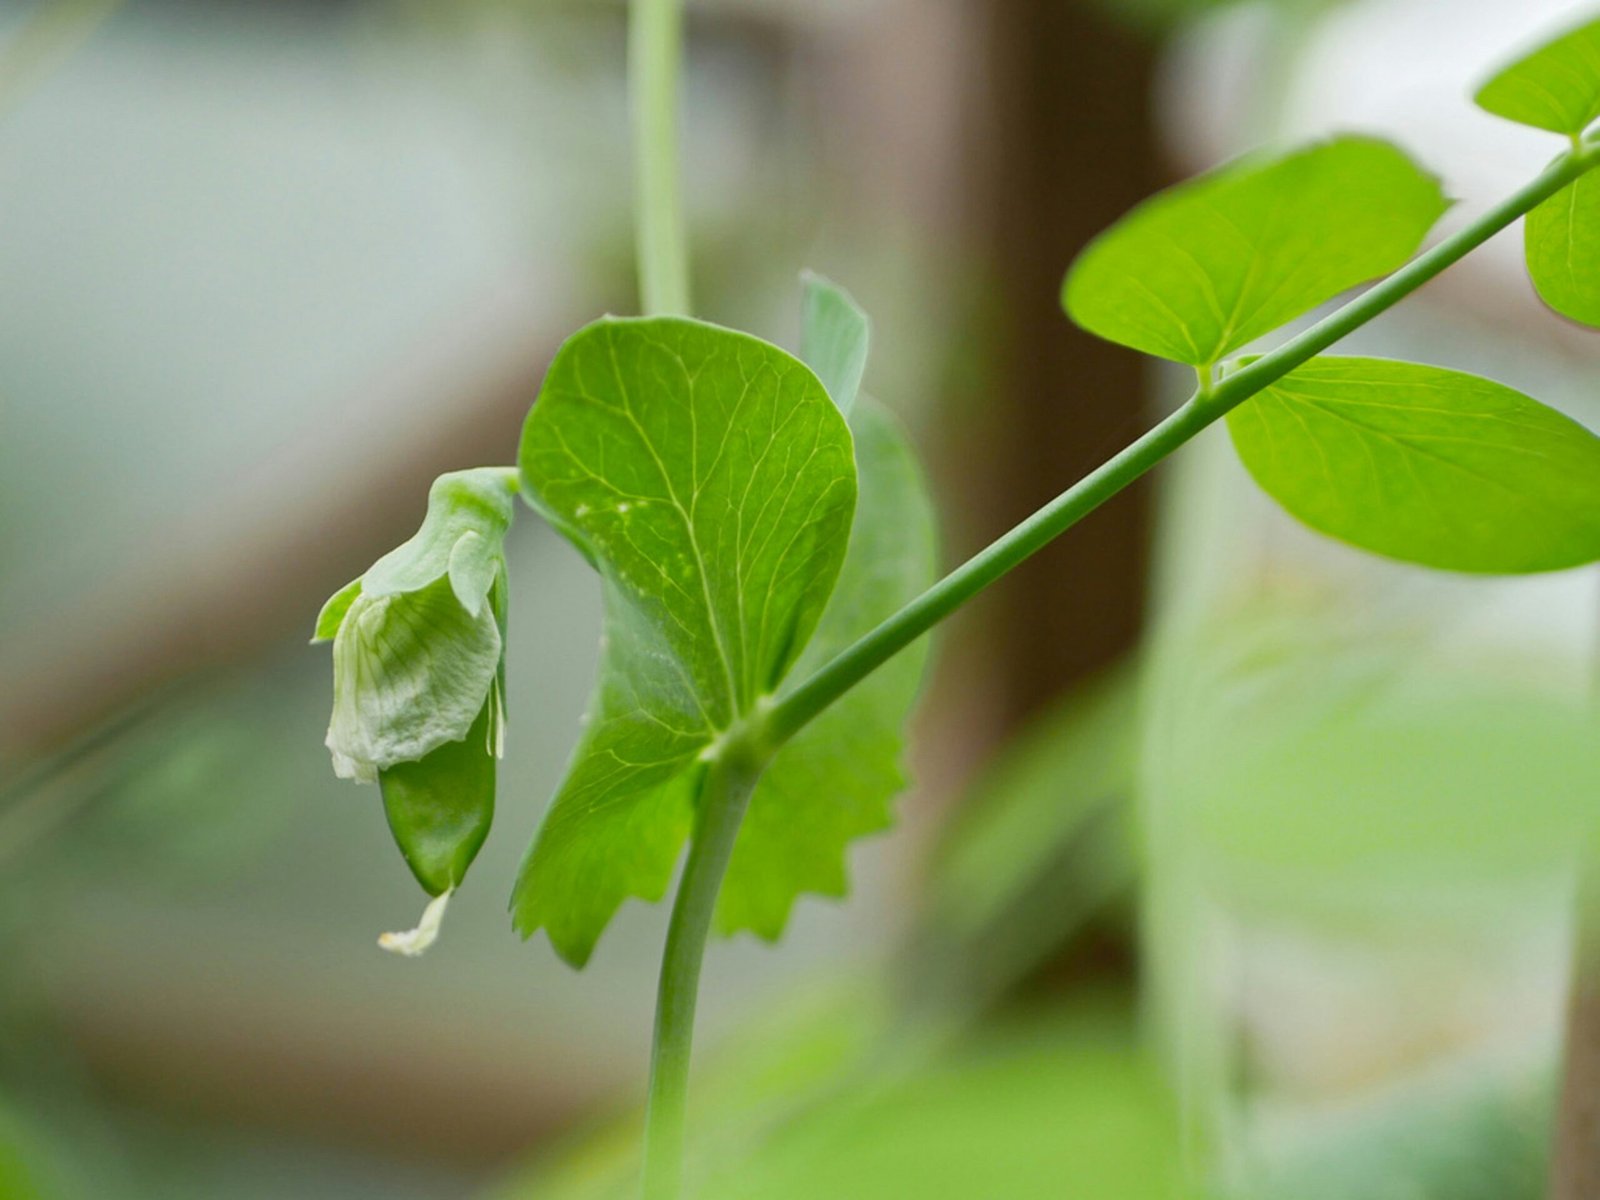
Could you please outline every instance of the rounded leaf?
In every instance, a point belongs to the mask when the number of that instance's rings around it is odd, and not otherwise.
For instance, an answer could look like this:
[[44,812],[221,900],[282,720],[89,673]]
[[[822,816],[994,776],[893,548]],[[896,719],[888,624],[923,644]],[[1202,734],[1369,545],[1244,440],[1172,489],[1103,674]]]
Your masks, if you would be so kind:
[[1600,559],[1600,439],[1580,424],[1507,386],[1465,373],[1419,364],[1376,359],[1324,357],[1298,368],[1232,412],[1227,421],[1239,455],[1256,481],[1292,514],[1311,527],[1374,553],[1436,568],[1475,573],[1529,573],[1574,567]]
[[692,819],[704,762],[724,733],[756,712],[810,641],[844,560],[857,492],[850,429],[814,372],[783,350],[743,333],[681,318],[599,320],[573,336],[557,354],[524,429],[519,458],[523,495],[595,565],[603,580],[604,636],[598,682],[582,741],[519,874],[513,898],[514,926],[526,937],[542,927],[565,960],[582,966],[614,912],[628,896],[659,900],[670,882]]
[[1383,141],[1352,135],[1317,144],[1278,158],[1251,157],[1175,187],[1145,202],[1090,244],[1074,264],[1063,288],[1063,304],[1074,322],[1096,335],[1161,357],[1197,366],[1209,365],[1355,285],[1397,269],[1414,254],[1447,205],[1437,180],[1416,166],[1402,151]]
[[1526,262],[1532,282],[1543,301],[1560,314],[1585,325],[1600,327],[1600,179],[1592,172],[1581,177],[1530,212],[1524,222]]
[[1525,125],[1576,137],[1600,116],[1600,17],[1555,38],[1500,71],[1479,89],[1474,101],[1488,112]]

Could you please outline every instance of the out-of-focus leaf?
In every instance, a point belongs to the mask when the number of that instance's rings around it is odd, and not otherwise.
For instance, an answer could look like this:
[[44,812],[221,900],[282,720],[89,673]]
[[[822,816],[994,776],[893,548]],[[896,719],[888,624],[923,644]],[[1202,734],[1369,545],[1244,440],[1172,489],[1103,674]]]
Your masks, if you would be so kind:
[[[931,878],[933,918],[958,936],[967,936],[993,926],[1034,890],[1042,874],[1059,865],[1062,856],[1106,803],[1126,803],[1133,793],[1138,731],[1136,671],[1129,663],[1063,700],[1022,734],[971,789],[971,799],[944,833]],[[1028,922],[1046,921],[1043,914],[1028,914]]]
[[1205,367],[1359,283],[1396,270],[1413,254],[1447,205],[1437,181],[1390,143],[1348,135],[1275,158],[1251,157],[1175,187],[1145,202],[1090,244],[1074,264],[1063,287],[1063,304],[1074,322],[1102,337],[1171,360]]
[[1229,414],[1228,424],[1241,458],[1257,482],[1293,515],[1313,528],[1378,554],[1433,567],[1466,572],[1521,573],[1564,569],[1600,559],[1600,438],[1569,418],[1503,385],[1471,375],[1424,365],[1373,359],[1325,357],[1300,367]]
[[845,291],[821,276],[806,273],[804,277],[803,315],[800,356],[815,372],[841,410],[848,416],[852,410],[864,375],[869,349],[870,323],[865,313]]
[[[754,1152],[765,1138],[818,1103],[825,1104],[851,1084],[874,1086],[878,1076],[868,1068],[874,1056],[898,1031],[897,1015],[881,978],[854,973],[849,977],[790,989],[723,1038],[698,1067],[691,1102],[691,1162],[735,1164]],[[495,1200],[632,1200],[638,1189],[639,1145],[637,1115],[629,1113],[540,1156],[527,1170],[517,1170],[484,1198]]]
[[1400,1195],[1410,1200],[1538,1200],[1547,1194],[1550,1090],[1547,1080],[1450,1079],[1373,1101],[1350,1113],[1304,1121],[1292,1145],[1272,1150],[1249,1182],[1228,1196],[1228,1200],[1389,1200]]
[[543,927],[564,959],[581,966],[624,898],[660,899],[689,829],[704,762],[720,738],[772,695],[810,639],[839,575],[855,505],[856,482],[850,433],[836,406],[811,370],[785,352],[748,335],[681,318],[602,320],[577,333],[559,351],[524,429],[519,460],[524,495],[595,564],[603,579],[605,638],[598,685],[582,741],[519,874],[513,899],[514,925],[525,937]]
[[1527,680],[1525,663],[1504,674],[1500,652],[1483,647],[1479,655],[1433,645],[1440,616],[1424,599],[1374,614],[1362,612],[1346,589],[1319,592],[1302,577],[1166,644],[1149,696],[1150,722],[1143,773],[1155,790],[1145,798],[1151,829],[1165,841],[1153,866],[1155,883],[1184,871],[1187,895],[1203,882],[1208,893],[1282,919],[1420,912],[1430,905],[1452,915],[1482,899],[1503,907],[1504,888],[1558,881],[1569,867],[1592,820],[1600,747],[1588,698]]
[[[780,1124],[717,1140],[716,1154],[691,1154],[689,1191],[700,1200],[876,1200],[904,1196],[927,1200],[971,1200],[975,1197],[1072,1197],[1084,1200],[1184,1200],[1189,1196],[1180,1169],[1176,1118],[1168,1095],[1137,1047],[1124,1014],[1080,1008],[1049,1023],[1001,1031],[917,1069],[882,1079],[852,1079],[852,1086],[805,1107]],[[633,1183],[621,1138],[559,1171],[512,1183],[493,1194],[506,1200],[622,1200]],[[790,1069],[758,1081],[735,1067],[740,1086],[721,1090],[722,1100],[738,1096],[743,1108],[702,1111],[695,1126],[714,1129],[719,1112],[738,1127],[747,1109],[779,1101],[795,1081]],[[806,1024],[780,1058],[835,1062],[838,1030]],[[854,1031],[861,1020],[847,1011],[830,1017],[830,1025]],[[815,1081],[813,1064],[800,1077]]]
[[1524,222],[1525,254],[1530,277],[1540,297],[1556,312],[1585,325],[1600,326],[1600,180],[1593,171],[1563,189],[1530,212]]
[[880,1200],[888,1196],[914,1196],[922,1200],[970,1200],[974,1197],[1073,1197],[1079,1200],[1176,1200],[1185,1195],[1179,1158],[1176,1121],[1164,1089],[1137,1052],[1123,1022],[1079,1017],[1053,1026],[998,1035],[858,1101],[820,1105],[767,1140],[755,1157],[721,1164],[696,1193],[706,1200],[809,1200]]
[[1294,882],[1310,900],[1337,884],[1383,888],[1435,879],[1488,880],[1558,871],[1567,863],[1593,806],[1595,780],[1600,777],[1600,742],[1586,706],[1505,686],[1457,681],[1433,695],[1381,695],[1268,741],[1242,745],[1197,767],[1188,800],[1197,818],[1197,832],[1230,879],[1247,885],[1253,880]]
[[1488,112],[1525,125],[1573,137],[1582,132],[1600,116],[1600,19],[1594,19],[1546,43],[1498,72],[1478,90],[1474,100]]
[[67,1146],[8,1102],[0,1100],[0,1200],[68,1200],[83,1193],[76,1190],[90,1183],[76,1172],[62,1169],[70,1152]]
[[1292,18],[1304,19],[1341,6],[1351,0],[1097,0],[1100,7],[1143,28],[1156,32],[1166,32],[1187,22],[1195,21],[1235,5],[1280,10]]

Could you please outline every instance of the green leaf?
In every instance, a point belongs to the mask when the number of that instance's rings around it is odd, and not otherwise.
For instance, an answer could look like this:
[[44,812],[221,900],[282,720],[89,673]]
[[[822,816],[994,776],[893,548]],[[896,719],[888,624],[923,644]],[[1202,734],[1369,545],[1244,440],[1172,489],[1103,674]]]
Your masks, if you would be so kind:
[[[1130,802],[1134,792],[1138,737],[1138,672],[1127,662],[1065,696],[1007,746],[971,790],[971,794],[942,835],[930,877],[933,918],[960,937],[996,932],[1006,923],[1017,924],[1024,909],[1074,844],[1087,840],[1095,818],[1110,805]],[[1063,886],[1081,889],[1101,879],[1062,879]],[[1037,919],[1026,924],[1053,926],[1053,921]],[[1052,915],[1071,907],[1063,903]]]
[[1576,137],[1600,116],[1600,19],[1594,19],[1547,43],[1500,71],[1478,90],[1475,103],[1488,112],[1528,126]]
[[1249,158],[1173,188],[1149,200],[1091,243],[1068,272],[1062,302],[1075,323],[1102,337],[1164,358],[1205,367],[1357,284],[1397,269],[1413,254],[1447,205],[1438,183],[1393,145],[1365,137],[1341,137],[1274,159]]
[[1238,738],[1218,730],[1219,744],[1230,752],[1193,766],[1183,800],[1194,816],[1193,847],[1234,890],[1271,906],[1298,903],[1314,907],[1332,897],[1351,905],[1361,890],[1394,895],[1433,882],[1471,889],[1494,879],[1549,877],[1566,866],[1592,812],[1600,749],[1591,713],[1581,704],[1501,680],[1451,680],[1380,687],[1268,738]]
[[890,1076],[847,1077],[839,1089],[852,1098],[808,1105],[755,1141],[747,1154],[728,1152],[704,1162],[691,1193],[703,1200],[882,1200],[886,1197],[915,1197],[919,1200],[1068,1197],[1090,1200],[1194,1200],[1198,1192],[1185,1184],[1179,1124],[1170,1093],[1140,1047],[1126,1015],[1080,1004],[1046,1022],[1003,1026],[1001,1032],[966,1039],[955,1052]]
[[846,292],[823,277],[807,272],[802,276],[804,290],[802,331],[800,356],[815,372],[842,412],[848,415],[852,409],[865,371],[870,337],[870,323],[865,313]]
[[[777,754],[754,792],[722,886],[715,927],[726,935],[746,928],[771,941],[780,937],[795,898],[803,891],[841,898],[847,892],[846,853],[849,842],[892,825],[891,798],[905,787],[902,728],[914,704],[924,670],[928,643],[924,638],[878,670],[810,724]],[[914,454],[895,420],[868,397],[860,398],[851,415],[860,492],[848,553],[830,604],[793,677],[801,680],[931,585],[936,573],[936,534],[932,502]]]
[[1592,326],[1600,326],[1600,179],[1591,171],[1534,209],[1525,220],[1525,250],[1529,274],[1541,298],[1554,310],[1571,319]]
[[1463,373],[1418,364],[1372,359],[1327,357],[1307,363],[1235,410],[1227,419],[1235,446],[1254,479],[1292,514],[1313,528],[1377,554],[1443,569],[1484,573],[1527,573],[1582,565],[1600,558],[1600,439],[1572,420],[1504,385]]
[[816,375],[784,351],[744,334],[681,318],[604,319],[577,333],[558,353],[523,431],[519,460],[524,496],[587,555],[603,577],[605,628],[600,674],[586,732],[519,874],[512,902],[515,926],[524,937],[543,927],[564,959],[581,966],[616,909],[630,895],[655,901],[664,893],[691,822],[703,764],[721,737],[771,697],[809,640],[840,572],[856,499],[850,431]]

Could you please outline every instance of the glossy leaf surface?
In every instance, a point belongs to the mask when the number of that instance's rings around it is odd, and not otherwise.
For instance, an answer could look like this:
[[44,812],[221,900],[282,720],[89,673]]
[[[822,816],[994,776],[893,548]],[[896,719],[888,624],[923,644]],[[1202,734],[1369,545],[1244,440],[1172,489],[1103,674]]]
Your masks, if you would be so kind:
[[1292,514],[1313,528],[1378,554],[1442,569],[1487,573],[1539,572],[1581,565],[1600,558],[1600,439],[1576,422],[1505,385],[1456,371],[1389,360],[1329,357],[1313,360],[1248,401],[1227,417],[1235,446],[1254,479]]
[[1411,257],[1447,205],[1437,181],[1391,144],[1365,137],[1341,137],[1274,159],[1249,158],[1170,189],[1147,201],[1089,245],[1070,270],[1063,289],[1063,303],[1073,321],[1096,335],[1161,357],[1198,366],[1213,363],[1355,285],[1397,269]]
[[525,936],[543,927],[564,959],[581,966],[624,898],[660,899],[690,828],[703,764],[719,738],[775,690],[810,639],[839,575],[855,505],[855,475],[850,430],[815,374],[790,355],[753,337],[683,318],[598,321],[571,338],[558,353],[524,429],[519,460],[524,495],[594,563],[603,580],[605,633],[597,687],[584,736],[519,875],[512,904],[516,928]]

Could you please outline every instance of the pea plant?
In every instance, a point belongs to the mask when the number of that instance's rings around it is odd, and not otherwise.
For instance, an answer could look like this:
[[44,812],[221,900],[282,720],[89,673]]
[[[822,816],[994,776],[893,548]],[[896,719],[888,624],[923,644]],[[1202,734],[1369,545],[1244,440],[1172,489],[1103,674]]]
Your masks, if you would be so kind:
[[[778,940],[801,893],[843,896],[851,841],[888,826],[928,633],[953,612],[1215,422],[1225,419],[1240,457],[1261,487],[1312,529],[1383,556],[1444,570],[1493,574],[1556,571],[1600,560],[1600,437],[1506,385],[1438,366],[1323,353],[1522,217],[1529,275],[1547,305],[1575,321],[1600,326],[1600,74],[1600,18],[1561,36],[1495,74],[1476,96],[1483,110],[1564,138],[1555,159],[1534,180],[1419,254],[1448,205],[1439,182],[1388,142],[1346,134],[1278,155],[1253,155],[1155,196],[1091,244],[1068,272],[1061,299],[1070,318],[1100,337],[1195,369],[1195,392],[1163,421],[962,565],[936,579],[933,506],[906,437],[889,411],[860,391],[870,337],[867,318],[841,287],[807,275],[798,355],[745,333],[693,320],[676,148],[682,27],[680,0],[634,0],[629,51],[636,148],[638,260],[645,316],[601,319],[574,333],[557,352],[524,427],[515,465],[452,472],[433,484],[421,529],[326,603],[315,636],[333,641],[334,705],[327,741],[338,775],[378,785],[396,843],[431,900],[417,929],[381,939],[403,955],[423,952],[489,829],[506,722],[507,531],[520,501],[562,535],[599,575],[604,637],[587,725],[511,890],[512,922],[524,938],[542,930],[565,962],[580,969],[625,899],[662,900],[685,852],[661,967],[642,1172],[648,1200],[680,1196],[689,1058],[699,975],[709,931]],[[1343,306],[1258,354],[1245,350],[1326,302],[1377,279]]]

